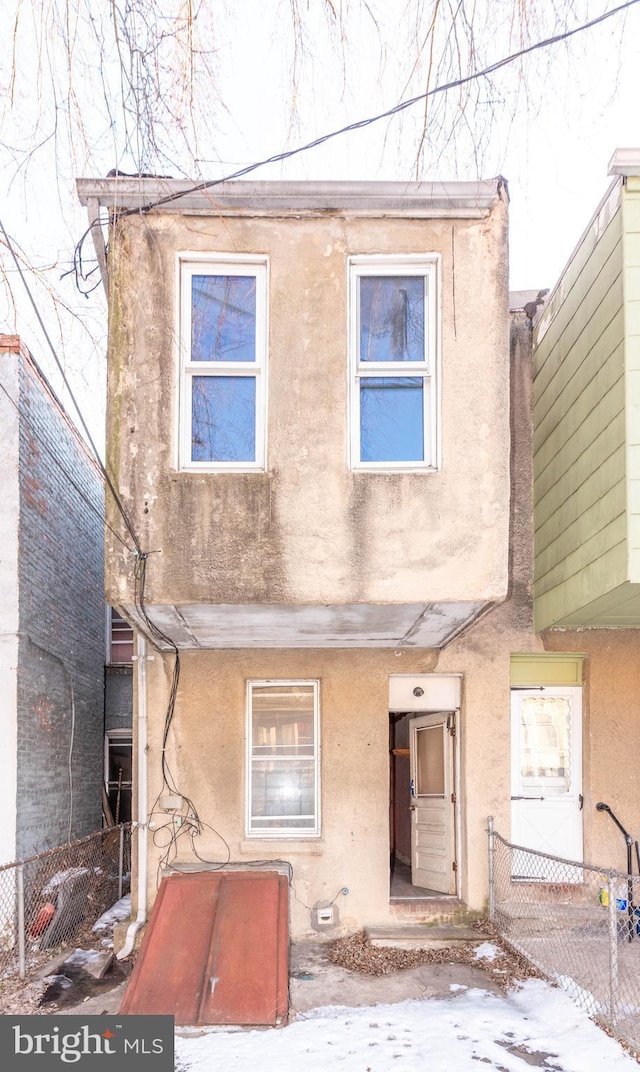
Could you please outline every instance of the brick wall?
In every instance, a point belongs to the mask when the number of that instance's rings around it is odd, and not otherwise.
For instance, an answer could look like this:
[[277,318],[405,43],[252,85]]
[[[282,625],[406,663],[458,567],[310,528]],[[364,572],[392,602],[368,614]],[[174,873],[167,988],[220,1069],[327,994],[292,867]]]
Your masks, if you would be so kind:
[[18,763],[17,856],[23,856],[100,828],[103,745],[105,639],[103,583],[103,488],[100,474],[74,429],[31,361],[23,352],[20,357],[19,485],[20,489],[19,567]]

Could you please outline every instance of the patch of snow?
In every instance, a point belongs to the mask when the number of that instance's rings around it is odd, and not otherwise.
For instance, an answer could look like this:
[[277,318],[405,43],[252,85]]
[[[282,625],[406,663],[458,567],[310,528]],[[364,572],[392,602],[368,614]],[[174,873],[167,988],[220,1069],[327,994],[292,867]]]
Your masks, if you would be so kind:
[[44,897],[50,896],[58,890],[56,889],[71,876],[77,876],[89,873],[89,869],[85,867],[75,867],[56,872],[44,887],[41,892]]
[[468,986],[464,984],[452,983],[449,986],[449,990],[453,992],[458,991],[463,991],[468,989]]
[[505,996],[474,988],[462,990],[447,998],[414,1000],[362,1008],[328,1007],[312,1010],[286,1027],[264,1030],[220,1030],[195,1037],[176,1036],[176,1065],[185,1072],[209,1072],[213,1069],[235,1072],[256,1068],[263,1072],[282,1072],[283,1068],[319,1072],[338,1067],[343,1072],[412,1072],[422,1068],[437,1072],[477,1072],[482,1063],[511,1072],[526,1067],[516,1049],[548,1055],[545,1065],[563,1072],[584,1072],[606,1068],[607,1072],[637,1072],[637,1063],[578,1009],[564,992],[541,980],[528,978],[520,989]]
[[82,966],[95,962],[104,958],[105,954],[99,950],[93,949],[85,950],[77,947],[71,955],[64,961],[64,965]]
[[501,954],[501,950],[494,944],[490,942],[484,942],[477,946],[474,952],[474,958],[477,960],[485,960],[490,962],[496,959]]
[[129,918],[131,911],[131,895],[127,894],[118,901],[100,916],[93,926],[92,931],[97,933],[110,929],[112,930],[116,923]]

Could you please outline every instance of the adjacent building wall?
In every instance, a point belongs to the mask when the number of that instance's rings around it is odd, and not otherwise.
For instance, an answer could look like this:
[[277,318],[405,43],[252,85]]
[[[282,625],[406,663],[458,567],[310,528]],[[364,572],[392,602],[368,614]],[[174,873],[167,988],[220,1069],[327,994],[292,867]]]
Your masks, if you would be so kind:
[[104,616],[102,538],[104,515],[102,481],[95,463],[32,359],[25,350],[2,356],[16,365],[13,402],[19,410],[19,435],[15,455],[20,503],[17,571],[14,582],[19,594],[16,761],[17,765],[17,794],[13,805],[16,816],[16,856],[28,855],[100,828],[103,740],[104,668]]
[[621,184],[616,181],[599,208],[552,295],[536,329],[534,358],[535,584],[537,628],[589,624],[592,616],[587,606],[627,580],[627,516],[625,424],[625,322],[623,283],[623,218],[620,208]]
[[18,357],[15,351],[17,341],[13,338],[10,349],[0,341],[0,491],[2,504],[0,511],[0,693],[4,707],[0,721],[0,810],[4,820],[0,825],[0,864],[12,861],[16,855],[17,703],[18,634],[19,623],[18,606],[18,534],[19,512],[18,449]]

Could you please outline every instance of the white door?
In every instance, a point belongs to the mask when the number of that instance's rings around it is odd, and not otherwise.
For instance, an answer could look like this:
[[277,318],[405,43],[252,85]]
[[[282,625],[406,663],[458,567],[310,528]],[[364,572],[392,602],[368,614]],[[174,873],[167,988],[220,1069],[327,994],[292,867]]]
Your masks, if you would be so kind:
[[454,749],[453,744],[455,714],[443,712],[416,717],[410,721],[411,837],[412,885],[447,894],[456,893],[455,848]]
[[[582,781],[582,691],[580,687],[551,687],[513,689],[511,695],[512,752],[511,842],[565,859],[583,862]],[[511,877],[536,878],[544,881],[581,882],[582,870],[516,853]]]

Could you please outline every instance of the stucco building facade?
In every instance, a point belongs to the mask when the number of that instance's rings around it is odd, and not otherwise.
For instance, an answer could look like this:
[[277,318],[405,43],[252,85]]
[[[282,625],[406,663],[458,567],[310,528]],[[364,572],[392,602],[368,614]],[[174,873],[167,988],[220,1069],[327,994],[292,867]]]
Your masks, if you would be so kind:
[[[514,828],[541,847],[582,853],[594,836],[583,783],[564,769],[582,747],[585,644],[534,632],[532,593],[531,331],[523,311],[510,320],[508,294],[508,195],[503,179],[469,184],[234,183],[196,191],[174,180],[79,180],[79,192],[93,222],[104,207],[110,212],[109,255],[94,232],[109,297],[108,468],[139,546],[132,548],[114,503],[108,506],[106,597],[138,630],[134,696],[139,831],[137,909],[141,919],[166,869],[273,863],[290,871],[292,934],[338,929],[398,918],[392,879],[404,875],[403,891],[428,918],[464,907],[481,912],[487,897],[486,820],[491,813],[504,834]],[[557,731],[552,775],[519,761],[523,701],[531,722]],[[537,818],[517,807],[538,777],[553,777],[561,808]],[[546,705],[528,690],[546,688]]]

